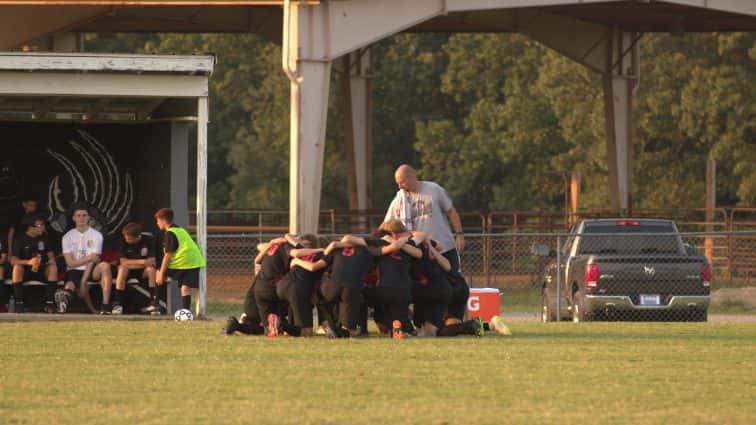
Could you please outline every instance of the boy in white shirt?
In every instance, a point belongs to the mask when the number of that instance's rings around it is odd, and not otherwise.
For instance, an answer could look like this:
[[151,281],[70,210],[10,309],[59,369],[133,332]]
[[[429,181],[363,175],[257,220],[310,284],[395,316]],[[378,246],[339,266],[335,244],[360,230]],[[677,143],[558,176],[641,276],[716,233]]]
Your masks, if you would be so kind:
[[86,206],[78,205],[73,208],[73,220],[76,226],[64,235],[62,241],[62,249],[68,270],[66,273],[64,289],[57,292],[54,297],[60,313],[65,313],[77,288],[79,297],[83,299],[92,313],[97,313],[89,296],[89,281],[91,276],[92,280],[101,282],[103,297],[103,306],[100,314],[110,314],[111,309],[109,301],[112,282],[112,276],[110,266],[107,262],[100,262],[100,255],[102,251],[103,237],[101,233],[88,225],[90,217]]

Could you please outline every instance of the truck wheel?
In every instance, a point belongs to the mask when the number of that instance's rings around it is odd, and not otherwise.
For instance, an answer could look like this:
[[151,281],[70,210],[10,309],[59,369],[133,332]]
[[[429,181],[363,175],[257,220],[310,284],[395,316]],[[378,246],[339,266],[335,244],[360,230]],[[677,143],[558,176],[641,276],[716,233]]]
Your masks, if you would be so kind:
[[571,310],[572,314],[572,319],[573,323],[577,323],[591,320],[589,315],[588,315],[584,306],[582,293],[578,292],[574,292],[572,299],[572,306]]
[[551,299],[548,295],[545,289],[542,292],[541,318],[542,323],[557,321],[557,318],[554,304]]

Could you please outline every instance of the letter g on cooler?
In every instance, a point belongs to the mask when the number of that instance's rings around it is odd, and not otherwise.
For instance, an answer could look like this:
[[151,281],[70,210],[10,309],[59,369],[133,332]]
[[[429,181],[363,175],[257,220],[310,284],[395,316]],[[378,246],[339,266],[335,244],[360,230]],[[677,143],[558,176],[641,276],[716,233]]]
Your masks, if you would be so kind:
[[468,311],[472,312],[476,310],[476,312],[480,310],[480,300],[478,296],[471,295],[468,299],[467,306]]

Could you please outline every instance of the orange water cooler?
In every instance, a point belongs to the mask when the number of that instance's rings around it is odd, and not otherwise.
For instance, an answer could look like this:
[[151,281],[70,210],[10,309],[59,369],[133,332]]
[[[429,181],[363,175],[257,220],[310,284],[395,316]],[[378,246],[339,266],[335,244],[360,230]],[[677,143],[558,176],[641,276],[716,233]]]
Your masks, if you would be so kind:
[[467,305],[467,311],[470,318],[480,317],[485,322],[489,322],[492,317],[500,314],[499,301],[500,293],[499,289],[493,288],[470,288],[470,293]]

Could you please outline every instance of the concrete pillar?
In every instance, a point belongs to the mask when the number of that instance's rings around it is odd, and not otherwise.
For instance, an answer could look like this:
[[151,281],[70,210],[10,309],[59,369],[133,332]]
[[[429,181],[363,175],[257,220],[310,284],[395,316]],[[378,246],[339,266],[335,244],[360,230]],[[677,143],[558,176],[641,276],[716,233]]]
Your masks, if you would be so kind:
[[367,47],[346,55],[340,60],[340,68],[342,72],[342,89],[344,93],[344,144],[347,167],[347,185],[350,209],[366,209],[371,207],[371,179],[372,173],[371,148],[371,116],[369,71],[371,64],[371,48]]
[[349,92],[350,96],[353,149],[353,159],[356,205],[352,206],[350,201],[350,208],[365,209],[370,208],[372,204],[371,194],[372,160],[371,150],[372,142],[372,131],[370,89],[370,76],[372,48],[369,47],[350,53]]
[[628,210],[632,208],[632,146],[631,139],[632,117],[632,100],[634,89],[640,78],[639,34],[626,32],[596,24],[577,20],[572,18],[533,11],[527,11],[518,15],[521,21],[527,23],[519,28],[521,32],[602,75],[605,105],[605,121],[607,141],[607,165],[609,172],[609,197],[612,208],[620,210]]
[[[388,36],[446,12],[446,3],[440,0],[414,0],[410,2],[402,0],[346,0],[309,5],[285,0],[283,6],[282,66],[291,82],[290,203],[290,231],[297,233],[316,232],[318,227],[322,170],[331,64],[333,60]],[[367,157],[369,153],[368,139],[361,135],[355,141],[355,157]],[[362,133],[369,130],[369,120],[364,124],[357,122],[369,114],[369,106],[363,111],[357,111],[354,129]],[[358,79],[350,87],[358,98],[366,99],[368,87]],[[366,181],[357,185],[367,187],[367,169],[364,175],[354,178]],[[366,189],[361,198],[366,204],[367,196]]]
[[299,82],[291,82],[290,187],[289,202],[291,207],[289,228],[292,233],[317,233],[325,139],[331,65],[331,61],[300,61],[298,65]]
[[607,142],[607,162],[609,170],[609,187],[610,201],[613,208],[618,210],[627,211],[632,208],[631,188],[632,176],[632,106],[633,90],[636,84],[639,56],[638,58],[637,39],[632,33],[611,30],[611,42],[607,44],[607,67],[603,74],[603,81],[605,117]]

